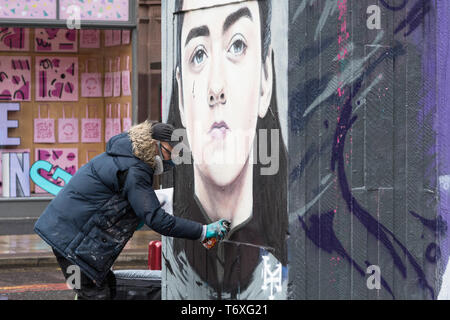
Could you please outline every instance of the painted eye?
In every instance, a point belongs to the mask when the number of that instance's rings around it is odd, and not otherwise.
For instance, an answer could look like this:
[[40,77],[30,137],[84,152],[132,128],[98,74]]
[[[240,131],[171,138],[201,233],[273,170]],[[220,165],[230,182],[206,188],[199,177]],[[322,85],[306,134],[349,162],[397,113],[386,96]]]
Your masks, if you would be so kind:
[[247,47],[247,46],[243,40],[239,38],[232,43],[228,51],[232,54],[238,56],[238,55],[242,55],[245,51]]
[[205,50],[201,48],[200,48],[196,50],[191,60],[191,64],[192,63],[197,66],[202,64],[206,58],[207,56]]

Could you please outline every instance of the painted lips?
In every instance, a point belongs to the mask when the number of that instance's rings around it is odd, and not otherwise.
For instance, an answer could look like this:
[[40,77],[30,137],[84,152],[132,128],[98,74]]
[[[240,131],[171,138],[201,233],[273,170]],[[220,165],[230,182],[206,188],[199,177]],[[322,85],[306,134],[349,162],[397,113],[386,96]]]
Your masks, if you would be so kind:
[[221,139],[225,138],[226,134],[229,129],[228,125],[223,121],[219,121],[221,122],[214,122],[210,129],[208,133],[212,136],[213,139]]

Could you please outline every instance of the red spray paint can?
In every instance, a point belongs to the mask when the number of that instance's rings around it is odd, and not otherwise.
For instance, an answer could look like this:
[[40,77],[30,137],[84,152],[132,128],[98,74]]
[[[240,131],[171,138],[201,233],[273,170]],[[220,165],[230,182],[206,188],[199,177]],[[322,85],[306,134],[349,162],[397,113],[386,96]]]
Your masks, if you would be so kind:
[[162,245],[161,241],[156,240],[149,242],[148,261],[148,269],[151,270],[161,270],[161,255],[162,257],[161,249]]

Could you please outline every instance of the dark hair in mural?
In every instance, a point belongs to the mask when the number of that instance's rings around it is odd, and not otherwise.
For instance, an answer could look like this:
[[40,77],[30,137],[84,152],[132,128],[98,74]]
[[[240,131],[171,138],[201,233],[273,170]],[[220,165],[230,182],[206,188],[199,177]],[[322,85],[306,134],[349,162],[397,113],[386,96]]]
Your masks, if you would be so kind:
[[[257,118],[256,133],[261,129],[266,129],[269,133],[271,129],[279,129],[279,171],[274,175],[261,175],[262,166],[257,160],[253,167],[253,214],[251,219],[242,225],[235,227],[235,233],[244,228],[248,239],[255,240],[257,244],[263,243],[262,247],[266,247],[283,265],[287,265],[287,258],[286,237],[288,230],[287,203],[286,197],[287,191],[287,153],[282,134],[278,113],[276,90],[276,78],[274,64],[274,56],[272,53],[272,68],[273,72],[272,95],[268,111],[264,118]],[[240,245],[230,255],[229,260],[223,263],[240,264],[238,279],[225,277],[223,284],[215,280],[209,271],[205,274],[199,273],[200,278],[217,289],[232,292],[245,289],[251,281],[253,271],[257,265],[260,253],[254,248],[247,250],[245,245]],[[192,219],[193,209],[198,207],[194,195],[194,178],[193,165],[181,164],[174,171],[174,215]],[[174,256],[185,250],[188,259],[195,270],[202,270],[205,262],[209,256],[218,254],[216,248],[207,251],[198,243],[174,239]],[[262,63],[266,76],[267,72],[265,61],[268,56],[271,42],[271,1],[258,1],[261,24],[261,31]],[[170,103],[168,122],[179,128],[183,127],[178,108],[178,98],[177,84],[174,69],[172,97]],[[182,0],[177,0],[175,8],[177,15],[177,42],[181,43],[181,32],[183,24]],[[176,53],[176,64],[181,74],[181,54],[179,46]],[[268,154],[272,152],[269,145]],[[270,141],[270,133],[267,139]]]

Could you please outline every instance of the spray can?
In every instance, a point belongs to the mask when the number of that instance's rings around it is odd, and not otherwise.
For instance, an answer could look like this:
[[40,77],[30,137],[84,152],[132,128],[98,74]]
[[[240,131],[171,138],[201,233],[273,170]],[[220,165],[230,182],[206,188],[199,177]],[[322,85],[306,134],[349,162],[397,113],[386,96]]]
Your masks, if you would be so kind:
[[[219,239],[215,237],[212,238],[206,239],[202,242],[202,243],[205,248],[210,249],[212,248],[218,243]],[[223,220],[221,223],[223,227],[224,227],[227,229],[227,233],[230,229],[231,224],[229,221]]]

